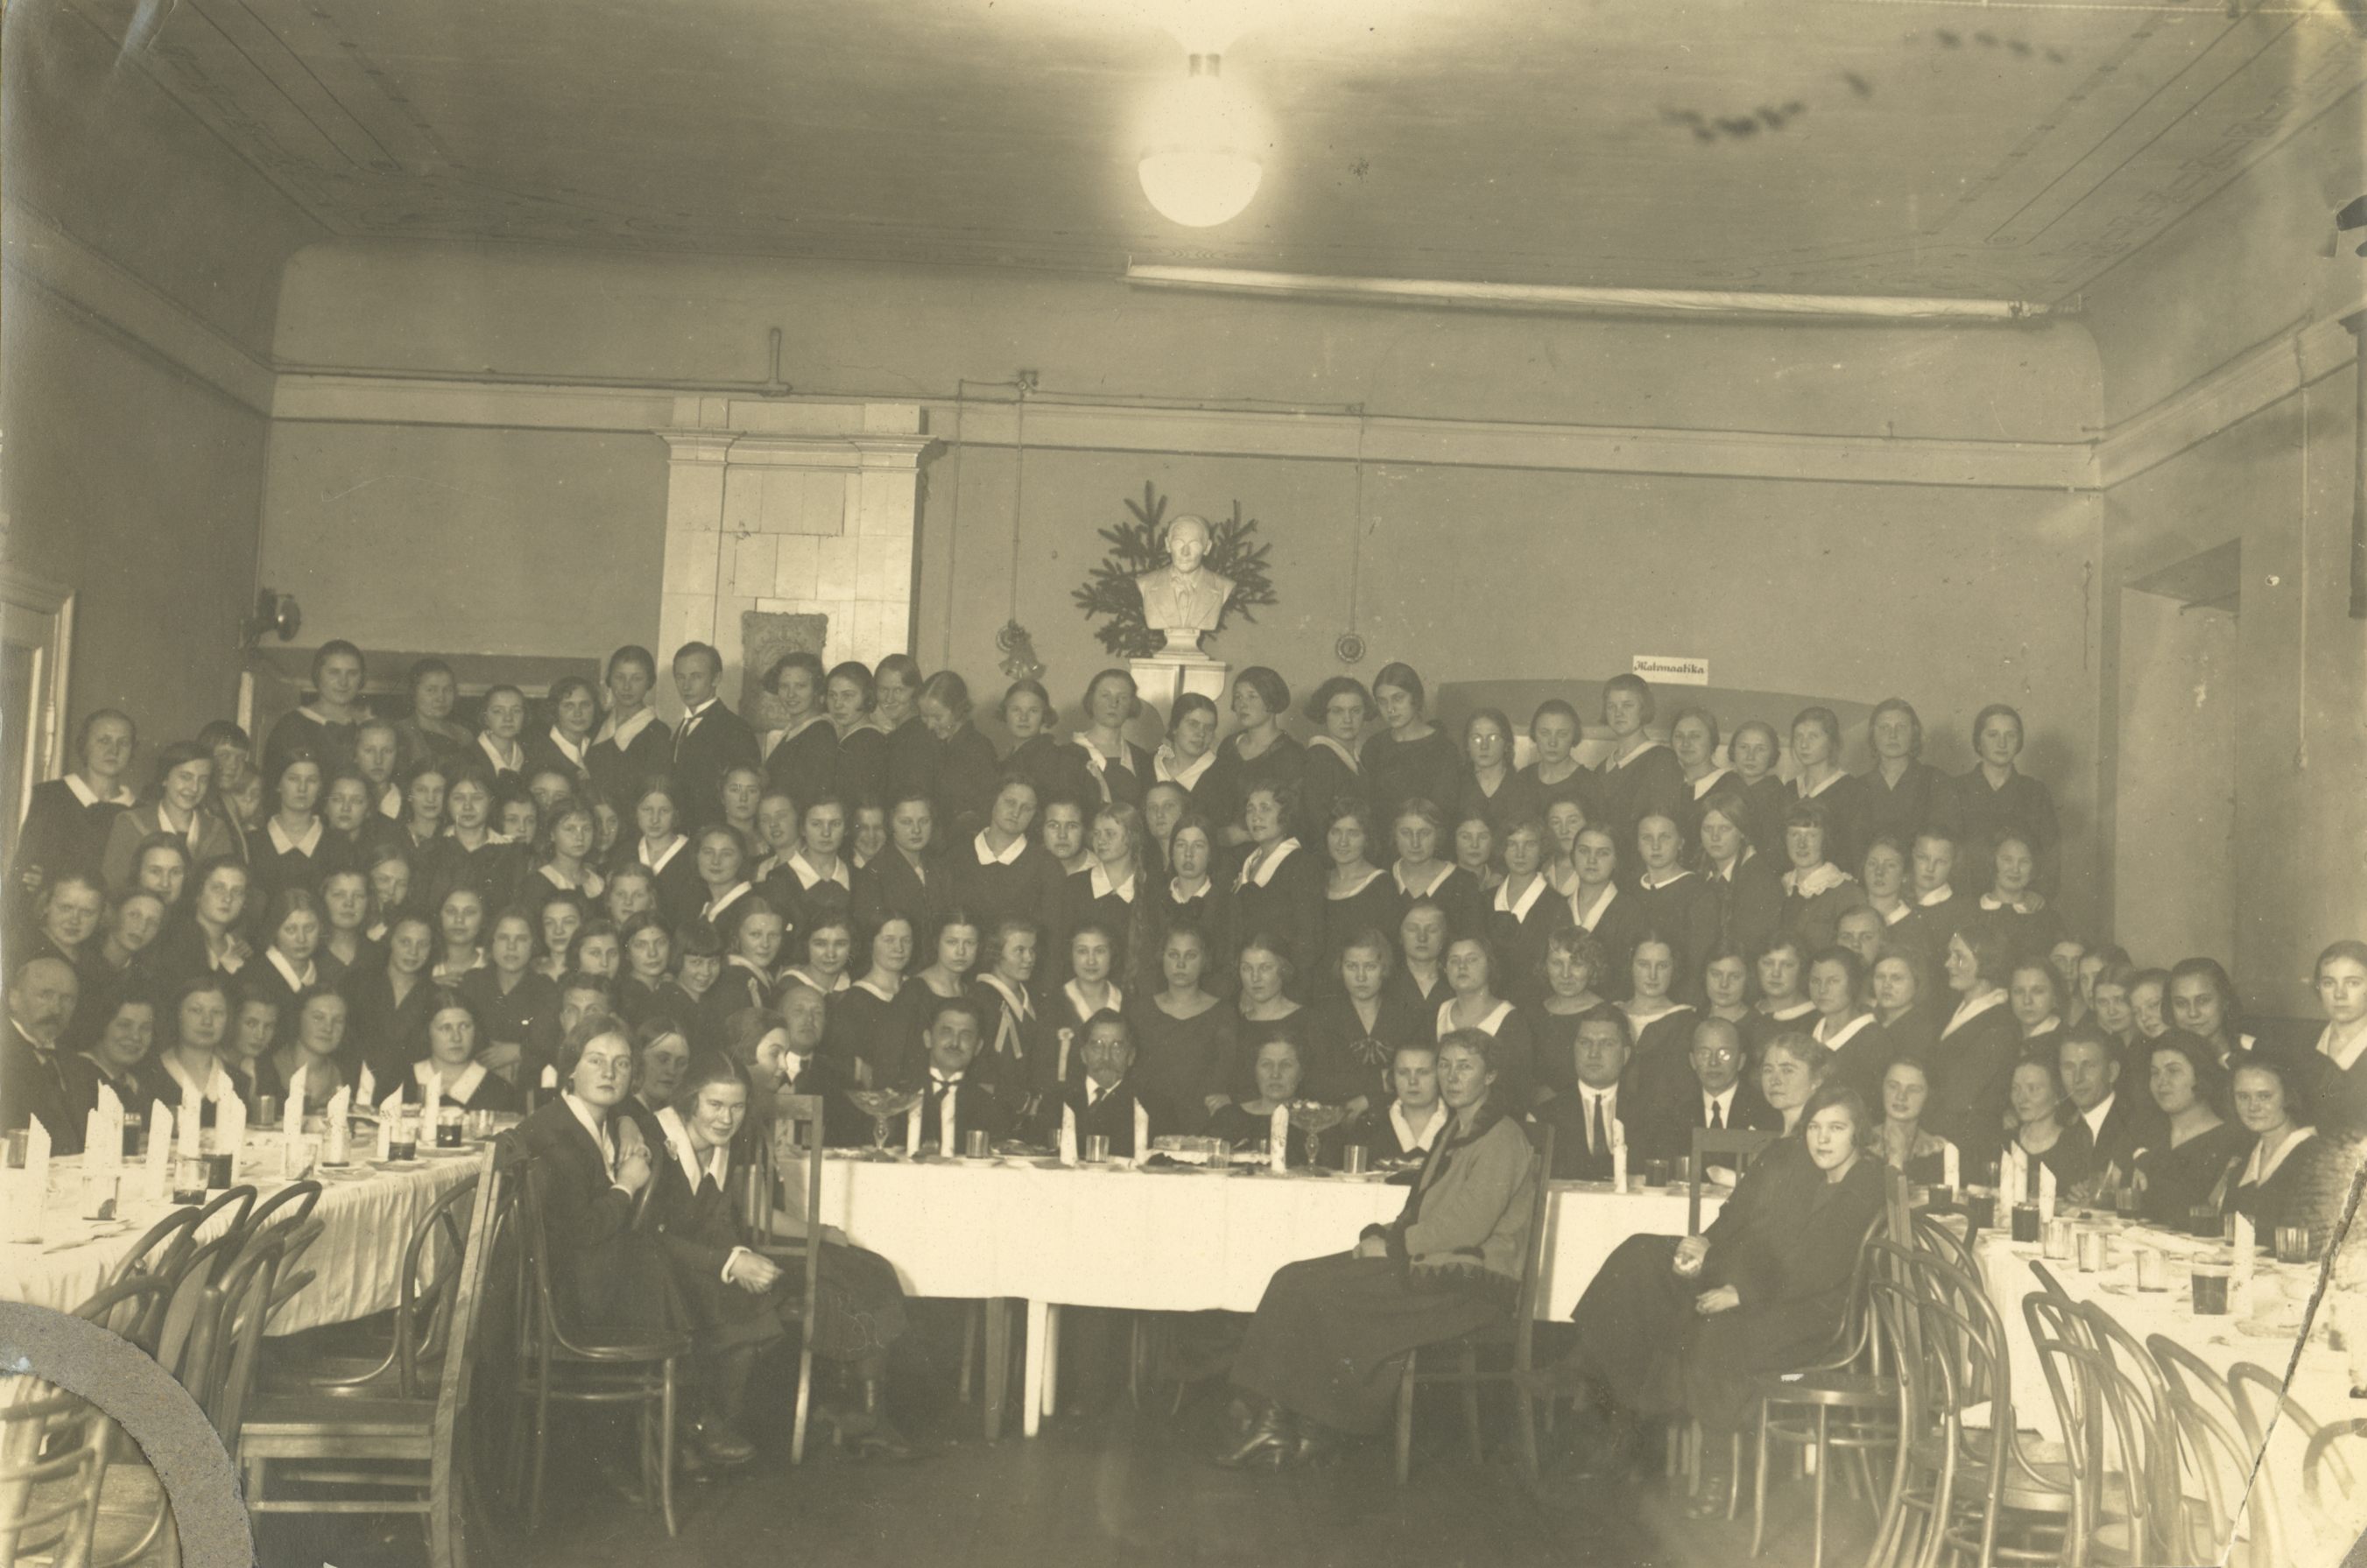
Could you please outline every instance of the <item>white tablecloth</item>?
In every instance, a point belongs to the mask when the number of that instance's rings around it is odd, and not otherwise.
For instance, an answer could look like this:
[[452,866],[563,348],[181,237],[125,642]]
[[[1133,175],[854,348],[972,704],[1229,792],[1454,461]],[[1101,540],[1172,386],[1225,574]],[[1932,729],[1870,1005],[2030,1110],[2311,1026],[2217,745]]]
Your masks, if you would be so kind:
[[[355,1179],[326,1178],[313,1214],[325,1227],[300,1265],[316,1275],[274,1321],[270,1332],[278,1336],[356,1319],[392,1308],[398,1302],[402,1257],[414,1229],[440,1196],[478,1169],[481,1145],[460,1155],[425,1158],[412,1169],[375,1170]],[[146,1230],[173,1209],[172,1203],[132,1203],[123,1212],[129,1226],[52,1251],[54,1244],[93,1229],[77,1216],[82,1195],[79,1158],[52,1161],[51,1196],[40,1224],[45,1242],[0,1245],[0,1298],[71,1312],[97,1292]],[[277,1139],[251,1135],[239,1179],[258,1188],[258,1204],[289,1184],[258,1174],[277,1168]]]
[[[1024,1299],[1029,1304],[1022,1402],[1023,1431],[1033,1437],[1054,1398],[1059,1306],[1074,1305],[1145,1310],[1253,1312],[1274,1271],[1288,1262],[1351,1250],[1366,1224],[1391,1221],[1403,1206],[1408,1189],[1378,1181],[1251,1169],[1230,1175],[1138,1172],[1120,1167],[1062,1168],[874,1161],[832,1156],[824,1167],[822,1220],[895,1264],[907,1292],[918,1296]],[[1682,1190],[1613,1191],[1603,1184],[1557,1183],[1548,1206],[1540,1318],[1566,1318],[1610,1252],[1631,1235],[1684,1233],[1689,1202]],[[1721,1200],[1704,1193],[1705,1220]]]
[[[2139,1228],[2113,1234],[2108,1269],[2083,1274],[2070,1262],[2044,1262],[2064,1290],[2077,1300],[2097,1302],[2142,1344],[2160,1333],[2196,1355],[2224,1376],[2237,1363],[2253,1363],[2289,1382],[2288,1393],[2320,1422],[2367,1414],[2367,1401],[2352,1401],[2348,1359],[2333,1343],[2336,1293],[2329,1290],[2294,1359],[2319,1268],[2258,1260],[2248,1299],[2239,1292],[2228,1315],[2198,1316],[2191,1311],[2191,1261],[2199,1255],[2225,1258],[2225,1246]],[[2367,1472],[2350,1445],[2360,1490],[2353,1500],[2330,1488],[2317,1509],[2305,1506],[2301,1483],[2304,1438],[2290,1422],[2269,1433],[2268,1462],[2259,1467],[2250,1506],[2277,1520],[2280,1557],[2298,1568],[2337,1563],[2367,1525]],[[1980,1258],[1989,1295],[2006,1322],[2017,1426],[2059,1440],[2061,1427],[2021,1304],[2040,1285],[2029,1264],[2043,1249],[1989,1232],[1980,1241]],[[2135,1248],[2148,1246],[2164,1254],[2167,1291],[2141,1292],[2135,1288]],[[2189,1495],[2200,1495],[2191,1476]]]

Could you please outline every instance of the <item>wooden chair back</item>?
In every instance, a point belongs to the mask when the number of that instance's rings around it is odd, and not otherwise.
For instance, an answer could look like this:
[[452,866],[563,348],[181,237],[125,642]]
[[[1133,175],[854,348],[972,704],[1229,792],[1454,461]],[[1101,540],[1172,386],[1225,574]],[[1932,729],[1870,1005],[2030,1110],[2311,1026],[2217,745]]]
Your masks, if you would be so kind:
[[118,1282],[142,1272],[168,1275],[171,1270],[164,1261],[190,1240],[202,1211],[195,1204],[175,1209],[150,1227],[112,1270],[108,1282]]
[[89,1562],[109,1452],[109,1424],[102,1413],[81,1396],[38,1379],[11,1379],[6,1399],[0,1399],[0,1563],[12,1563],[43,1554],[60,1568],[81,1568]]
[[[2305,1494],[2313,1508],[2323,1508],[2321,1473],[2329,1460],[2339,1462],[2340,1456],[2335,1452],[2335,1444],[2349,1439],[2367,1438],[2367,1417],[2347,1417],[2324,1423],[2309,1435],[2304,1453],[2303,1469]],[[2348,1464],[2342,1464],[2342,1477],[2337,1481],[2346,1497],[2350,1494]]]
[[485,1150],[475,1176],[456,1191],[470,1194],[464,1243],[452,1260],[449,1310],[444,1314],[445,1352],[436,1376],[430,1456],[430,1558],[442,1563],[467,1561],[464,1537],[470,1489],[493,1469],[489,1457],[471,1454],[469,1442],[470,1397],[489,1292],[498,1277],[493,1259],[496,1252],[512,1235],[521,1188],[519,1163],[510,1150],[498,1146]]
[[[760,1247],[777,1247],[784,1241],[820,1237],[823,1158],[823,1100],[818,1096],[782,1095],[768,1134],[754,1139],[755,1150],[742,1191],[743,1217],[750,1238]],[[810,1323],[818,1296],[820,1248],[803,1246],[805,1310]],[[776,1230],[776,1218],[786,1206],[788,1181],[798,1182],[799,1231],[785,1235]]]
[[1752,1160],[1781,1134],[1761,1130],[1737,1129],[1712,1130],[1693,1128],[1689,1179],[1688,1235],[1700,1235],[1705,1156],[1735,1156],[1738,1173],[1747,1170]]
[[1546,1122],[1523,1124],[1535,1151],[1535,1179],[1512,1329],[1514,1375],[1524,1379],[1533,1372],[1535,1327],[1543,1287],[1543,1267],[1546,1233],[1551,1219],[1551,1176],[1557,1129]]
[[288,1231],[276,1226],[252,1235],[241,1254],[225,1269],[219,1283],[209,1289],[209,1311],[214,1321],[204,1373],[205,1391],[194,1390],[235,1464],[241,1424],[255,1382],[263,1332],[270,1315],[275,1287],[289,1238]]
[[[2182,1503],[2179,1466],[2180,1431],[2164,1371],[2155,1357],[2100,1303],[2090,1302],[2076,1308],[2094,1345],[2118,1377],[2117,1405],[2134,1429],[2124,1438],[2124,1450],[2140,1454],[2146,1464],[2142,1474],[2150,1483],[2146,1520],[2154,1533],[2147,1544],[2155,1561],[2176,1561],[2171,1548]],[[2126,1473],[2135,1477],[2141,1472],[2134,1468]]]
[[2245,1443],[2236,1401],[2225,1379],[2191,1351],[2159,1333],[2148,1337],[2146,1347],[2164,1375],[2169,1414],[2190,1472],[2203,1491],[2200,1499],[2180,1495],[2174,1541],[2181,1550],[2180,1559],[2199,1562],[2233,1561],[2235,1519],[2250,1488],[2260,1501],[2250,1510],[2250,1562],[2254,1568],[2274,1568],[2277,1513],[2272,1478],[2264,1466],[2254,1475],[2254,1459],[2259,1450]]

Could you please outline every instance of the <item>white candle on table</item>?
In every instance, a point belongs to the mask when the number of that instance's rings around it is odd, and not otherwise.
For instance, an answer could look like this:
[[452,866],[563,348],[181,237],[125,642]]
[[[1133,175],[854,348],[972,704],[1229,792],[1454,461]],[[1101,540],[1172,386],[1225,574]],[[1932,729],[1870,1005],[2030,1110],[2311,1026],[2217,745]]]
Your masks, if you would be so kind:
[[361,1067],[355,1093],[355,1102],[366,1108],[377,1103],[375,1077],[372,1069],[366,1062]]
[[1079,1164],[1079,1140],[1076,1118],[1073,1106],[1063,1104],[1058,1145],[1059,1162],[1065,1167],[1073,1167]]
[[283,1126],[291,1132],[299,1130],[304,1118],[308,1066],[300,1062],[287,1083],[283,1116]]
[[949,1085],[946,1093],[940,1098],[939,1108],[938,1145],[941,1155],[948,1157],[958,1155],[960,1150],[957,1126],[957,1086]]
[[2042,1162],[2038,1165],[2038,1201],[2041,1223],[2044,1224],[2054,1217],[2056,1201],[2056,1180],[2052,1168]]
[[218,1152],[226,1154],[231,1161],[230,1177],[232,1183],[236,1182],[242,1159],[246,1117],[244,1101],[234,1092],[223,1096],[216,1104],[216,1141]]
[[1943,1145],[1943,1184],[1953,1191],[1960,1190],[1960,1155],[1957,1147],[1952,1141]]
[[1289,1111],[1286,1105],[1277,1104],[1271,1113],[1269,1121],[1269,1167],[1273,1172],[1281,1173],[1286,1170],[1290,1127]]
[[1132,1130],[1133,1139],[1132,1156],[1138,1163],[1148,1158],[1151,1151],[1151,1137],[1147,1106],[1137,1097],[1132,1107]]
[[922,1134],[921,1129],[923,1100],[916,1100],[907,1115],[906,1145],[905,1152],[909,1157],[917,1157],[921,1150]]
[[178,1114],[176,1156],[180,1158],[197,1158],[202,1155],[202,1102],[199,1089],[185,1083]]
[[342,1166],[350,1159],[349,1146],[351,1091],[341,1086],[329,1099],[325,1107],[325,1128],[323,1158],[325,1163]]

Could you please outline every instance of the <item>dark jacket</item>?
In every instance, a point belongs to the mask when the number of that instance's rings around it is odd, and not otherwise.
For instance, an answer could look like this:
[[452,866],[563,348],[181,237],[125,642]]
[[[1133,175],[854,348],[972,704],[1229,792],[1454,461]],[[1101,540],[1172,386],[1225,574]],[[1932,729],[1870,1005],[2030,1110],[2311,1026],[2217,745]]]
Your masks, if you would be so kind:
[[[673,1331],[686,1316],[672,1286],[664,1256],[649,1234],[637,1227],[640,1206],[636,1196],[615,1185],[598,1145],[561,1095],[553,1097],[509,1134],[534,1161],[529,1174],[540,1200],[549,1279],[561,1324],[567,1331],[595,1336]],[[665,1151],[651,1148],[653,1175]]]
[[721,817],[720,784],[725,773],[735,766],[757,767],[760,760],[757,738],[746,721],[718,699],[685,728],[677,724],[672,749],[672,774],[678,809],[677,830],[691,835]]

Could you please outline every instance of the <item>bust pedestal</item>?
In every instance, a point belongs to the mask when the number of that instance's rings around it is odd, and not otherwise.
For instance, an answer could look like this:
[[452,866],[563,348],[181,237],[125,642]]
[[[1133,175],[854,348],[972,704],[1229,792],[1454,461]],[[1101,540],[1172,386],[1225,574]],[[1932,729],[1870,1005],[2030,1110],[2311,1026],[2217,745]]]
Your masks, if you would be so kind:
[[1222,709],[1230,665],[1193,649],[1180,649],[1172,645],[1158,653],[1128,660],[1141,699],[1157,709],[1164,719],[1172,719],[1174,702],[1183,694],[1195,694],[1207,697]]

